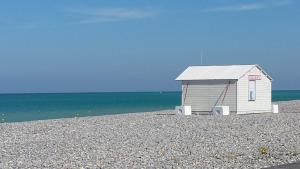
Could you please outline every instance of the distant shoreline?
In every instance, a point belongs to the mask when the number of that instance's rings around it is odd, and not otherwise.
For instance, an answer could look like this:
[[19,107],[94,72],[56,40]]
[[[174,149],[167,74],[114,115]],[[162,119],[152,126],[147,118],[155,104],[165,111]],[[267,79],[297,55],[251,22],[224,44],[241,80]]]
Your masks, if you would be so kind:
[[[85,119],[92,118],[102,117],[113,116],[111,117],[118,116],[125,116],[137,114],[142,114],[146,113],[149,114],[154,113],[158,113],[173,112],[173,115],[175,115],[174,109],[162,109],[164,110],[159,110],[147,112],[134,112],[124,113],[108,114],[91,116],[87,116],[79,117],[81,116],[76,117],[72,117],[58,118],[50,119],[32,120],[28,121],[12,122],[6,122],[1,124],[10,123],[18,123],[37,122],[62,120],[80,119],[83,118],[81,119],[87,118]],[[282,101],[272,102],[272,104],[279,104],[279,112],[282,113],[300,113],[300,100],[292,100],[290,101]]]
[[[1,122],[7,122],[28,121],[54,119],[93,116],[99,116],[111,114],[120,114],[136,112],[144,112],[175,109],[175,106],[181,105],[181,92],[177,91],[168,91],[164,92],[115,92],[93,93],[55,93],[49,94],[45,93],[37,94],[0,94],[0,118]],[[273,91],[272,96],[274,102],[281,101],[300,100],[300,91],[289,90],[291,91]]]

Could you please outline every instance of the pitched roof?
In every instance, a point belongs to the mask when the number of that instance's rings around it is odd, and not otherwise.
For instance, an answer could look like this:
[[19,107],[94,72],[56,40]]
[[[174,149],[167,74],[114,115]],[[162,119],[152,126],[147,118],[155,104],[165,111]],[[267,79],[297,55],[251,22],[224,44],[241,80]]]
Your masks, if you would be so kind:
[[178,80],[207,80],[228,79],[239,79],[244,76],[247,72],[256,67],[260,70],[271,80],[273,79],[258,65],[228,65],[226,66],[191,66],[189,67],[175,79]]

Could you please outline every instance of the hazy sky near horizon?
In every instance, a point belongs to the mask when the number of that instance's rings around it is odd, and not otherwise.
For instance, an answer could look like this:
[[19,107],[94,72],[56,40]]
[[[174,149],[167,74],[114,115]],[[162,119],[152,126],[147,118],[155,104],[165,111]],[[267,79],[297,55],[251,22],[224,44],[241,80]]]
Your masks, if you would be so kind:
[[274,78],[273,89],[300,89],[300,2],[296,0],[217,0],[213,1],[203,0],[192,0],[188,1],[174,0],[167,1],[157,0],[119,0],[113,1],[91,0],[28,0],[24,1],[16,0],[0,1],[0,93],[33,92],[67,92],[126,91],[149,91],[180,90],[180,84],[174,80],[188,65],[201,65],[201,53],[203,53],[203,64],[208,65],[241,64],[259,64]]

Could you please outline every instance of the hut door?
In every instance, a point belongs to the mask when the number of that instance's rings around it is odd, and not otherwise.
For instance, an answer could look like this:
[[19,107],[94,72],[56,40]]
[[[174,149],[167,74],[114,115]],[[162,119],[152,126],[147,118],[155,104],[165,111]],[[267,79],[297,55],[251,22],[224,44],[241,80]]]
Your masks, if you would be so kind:
[[249,87],[248,85],[249,88],[248,90],[249,94],[248,92],[249,101],[255,101],[256,99],[256,81],[252,80],[249,81]]

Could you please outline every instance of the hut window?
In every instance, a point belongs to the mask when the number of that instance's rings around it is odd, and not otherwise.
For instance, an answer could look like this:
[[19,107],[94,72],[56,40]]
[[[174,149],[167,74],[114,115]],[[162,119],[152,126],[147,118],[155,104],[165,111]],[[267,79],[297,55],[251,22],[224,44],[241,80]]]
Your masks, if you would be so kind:
[[256,99],[256,81],[252,80],[250,80],[249,83],[248,87],[248,91],[249,93],[248,92],[249,101],[255,101]]

